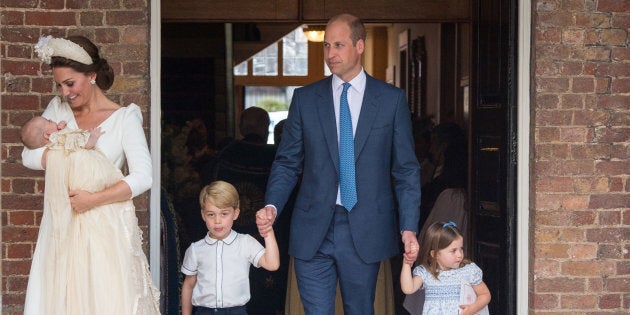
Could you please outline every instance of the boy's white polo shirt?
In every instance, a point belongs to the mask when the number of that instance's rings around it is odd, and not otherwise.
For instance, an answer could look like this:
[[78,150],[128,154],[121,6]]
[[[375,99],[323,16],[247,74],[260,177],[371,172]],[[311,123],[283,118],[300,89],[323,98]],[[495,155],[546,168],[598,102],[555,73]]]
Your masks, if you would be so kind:
[[258,262],[266,249],[252,236],[245,234],[240,234],[232,230],[228,236],[222,240],[213,239],[208,235],[203,239],[193,243],[186,251],[181,270],[185,275],[197,275],[197,281],[192,294],[192,305],[213,308],[223,308],[246,305],[250,298],[249,272],[250,264],[259,267]]

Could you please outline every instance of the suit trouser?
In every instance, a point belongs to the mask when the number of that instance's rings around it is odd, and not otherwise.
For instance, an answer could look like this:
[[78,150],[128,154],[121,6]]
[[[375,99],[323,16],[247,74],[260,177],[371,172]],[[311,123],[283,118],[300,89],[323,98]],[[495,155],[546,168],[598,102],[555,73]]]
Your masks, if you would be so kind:
[[315,256],[309,260],[302,260],[295,257],[295,268],[299,291],[304,307],[306,315],[334,315],[335,294],[338,280],[340,285],[345,315],[369,315],[374,313],[373,307],[376,283],[380,263],[365,263],[359,256],[353,243],[348,219],[349,213],[341,206],[336,206],[334,215],[327,234]]

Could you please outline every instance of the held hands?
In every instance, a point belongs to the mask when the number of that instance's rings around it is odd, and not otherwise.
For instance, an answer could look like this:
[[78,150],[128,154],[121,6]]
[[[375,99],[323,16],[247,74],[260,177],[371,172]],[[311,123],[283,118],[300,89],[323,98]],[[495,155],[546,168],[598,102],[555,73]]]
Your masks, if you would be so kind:
[[[410,245],[410,252],[408,253],[404,253],[403,256],[403,263],[408,265],[412,268],[416,260],[417,256],[419,248],[419,245],[416,243],[414,243]],[[410,258],[412,257],[416,257],[416,258]]]
[[276,213],[275,208],[271,206],[267,206],[257,211],[256,216],[256,222],[259,232],[262,237],[266,237],[269,232],[272,231],[272,226],[275,219]]
[[413,265],[416,260],[418,255],[419,247],[415,233],[411,231],[403,231],[402,238],[404,245],[405,252],[403,255],[403,264],[408,264],[411,268]]

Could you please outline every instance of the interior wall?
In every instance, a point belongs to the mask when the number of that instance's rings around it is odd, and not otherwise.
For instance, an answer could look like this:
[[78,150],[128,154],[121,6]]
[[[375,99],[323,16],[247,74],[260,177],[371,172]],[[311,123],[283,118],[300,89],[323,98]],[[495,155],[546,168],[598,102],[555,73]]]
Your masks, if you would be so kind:
[[440,71],[439,67],[440,63],[440,23],[406,24],[393,24],[389,29],[388,37],[389,41],[389,50],[388,57],[390,64],[395,66],[395,85],[400,87],[400,76],[399,43],[398,39],[401,32],[405,30],[410,30],[410,40],[412,40],[420,36],[425,36],[427,77],[427,87],[426,91],[427,111],[427,115],[438,118],[439,112]]
[[471,19],[471,0],[429,0],[413,1],[391,0],[387,1],[379,0],[348,0],[344,1],[330,0],[272,0],[264,1],[256,0],[222,1],[174,0],[162,0],[162,19],[170,21],[213,21],[217,22],[250,21],[259,22],[263,21],[324,22],[334,15],[345,12],[351,13],[361,17],[365,22],[408,21],[416,21],[420,20],[431,21],[461,21]]
[[[211,121],[206,123],[209,130],[213,131],[211,143],[216,143],[227,136],[226,115],[227,98],[226,93],[225,44],[224,23],[162,23],[162,41],[169,44],[162,46],[162,53],[163,63],[169,59],[194,60],[199,59],[209,61],[209,68],[211,78],[207,78],[208,82],[196,82],[194,77],[182,77],[183,82],[176,82],[189,87],[193,90],[177,99],[176,104],[166,104],[167,100],[162,99],[162,107],[177,108],[184,111],[188,109],[196,109],[212,113]],[[211,93],[210,101],[203,104],[190,104],[195,101],[195,93]],[[174,87],[162,86],[164,91]],[[196,115],[191,111],[191,115]]]

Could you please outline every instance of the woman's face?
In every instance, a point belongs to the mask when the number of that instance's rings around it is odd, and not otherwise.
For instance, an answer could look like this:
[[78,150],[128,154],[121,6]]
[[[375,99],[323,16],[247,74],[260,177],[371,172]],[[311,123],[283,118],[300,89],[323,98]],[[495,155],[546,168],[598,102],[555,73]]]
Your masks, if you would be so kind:
[[93,89],[97,87],[89,82],[96,77],[93,75],[87,75],[68,67],[56,67],[52,69],[53,77],[62,96],[69,104],[72,108],[76,108],[87,105],[93,94]]

